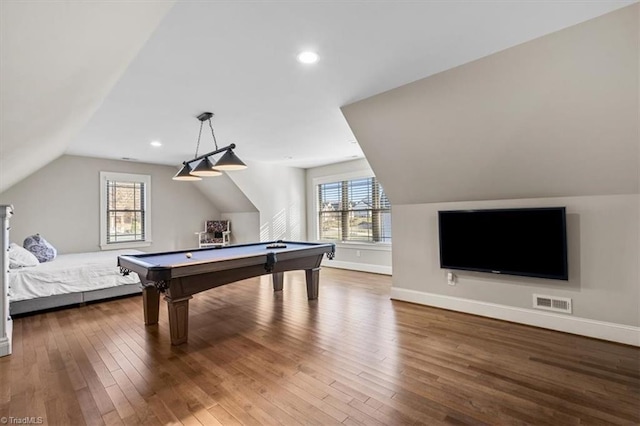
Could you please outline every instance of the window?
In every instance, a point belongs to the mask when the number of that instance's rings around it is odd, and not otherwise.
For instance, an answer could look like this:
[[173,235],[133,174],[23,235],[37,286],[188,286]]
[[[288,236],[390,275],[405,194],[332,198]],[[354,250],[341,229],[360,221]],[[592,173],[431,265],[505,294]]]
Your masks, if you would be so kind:
[[112,249],[146,246],[150,245],[150,214],[149,210],[150,176],[142,175],[106,172],[100,172],[101,211],[100,219],[101,223],[101,249]]
[[320,184],[317,187],[318,191],[319,239],[356,242],[391,242],[391,207],[388,199],[375,177],[367,177]]

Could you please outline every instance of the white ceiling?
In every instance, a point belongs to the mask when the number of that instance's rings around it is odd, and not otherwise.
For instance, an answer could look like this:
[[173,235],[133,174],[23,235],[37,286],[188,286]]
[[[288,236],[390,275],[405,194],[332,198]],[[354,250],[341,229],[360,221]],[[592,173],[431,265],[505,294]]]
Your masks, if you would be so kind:
[[69,146],[71,141],[90,119],[171,6],[172,1],[150,3],[123,1],[70,1],[0,0],[0,193],[6,189],[63,154]]
[[[130,158],[146,162],[177,165],[194,155],[199,123],[195,116],[204,111],[215,112],[213,123],[220,146],[237,143],[236,153],[243,159],[278,163],[298,167],[309,167],[348,160],[363,155],[339,107],[476,59],[622,7],[636,1],[501,1],[178,1],[167,14],[81,130],[67,133],[65,153],[110,158]],[[84,65],[68,55],[59,55],[58,61],[75,65],[64,80],[50,82],[48,90],[56,90],[62,109],[67,108],[63,101],[66,93],[91,92],[91,85],[76,83]],[[34,57],[59,51],[56,32],[45,24],[48,31],[25,53]],[[43,8],[32,8],[31,12],[46,20],[51,7],[59,7],[60,18],[72,22],[86,18],[63,0]],[[123,28],[116,22],[108,28],[97,27],[92,31],[77,32],[75,37],[91,44],[93,38],[118,40]],[[295,56],[303,49],[317,50],[321,60],[313,66],[296,63]],[[99,7],[102,3],[141,4],[151,8],[166,2],[96,2],[85,2],[85,7]],[[40,31],[38,25],[12,27],[18,38]],[[200,154],[213,149],[211,134],[204,132]],[[3,152],[22,141],[10,138],[2,141]],[[45,116],[59,113],[55,107],[37,111]],[[164,146],[155,149],[148,144],[159,139]],[[3,99],[2,126],[8,119]],[[42,88],[26,89],[35,98]],[[118,61],[129,60],[126,48]],[[103,44],[96,44],[98,54],[105,52]],[[106,52],[117,51],[122,42]],[[20,103],[20,93],[11,98]],[[52,29],[64,32],[63,25]],[[50,128],[52,134],[62,129]]]

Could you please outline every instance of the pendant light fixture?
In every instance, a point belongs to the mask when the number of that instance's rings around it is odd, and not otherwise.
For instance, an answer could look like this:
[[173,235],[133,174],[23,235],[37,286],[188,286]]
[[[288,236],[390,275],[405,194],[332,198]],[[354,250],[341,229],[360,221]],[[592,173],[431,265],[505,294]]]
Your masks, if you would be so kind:
[[[194,158],[183,162],[183,166],[179,172],[173,177],[173,180],[184,181],[191,181],[200,180],[204,177],[210,177],[222,175],[222,171],[229,171],[242,170],[247,168],[246,164],[239,159],[232,150],[237,146],[232,144],[222,148],[218,148],[217,142],[211,120],[213,113],[209,112],[204,112],[197,117],[200,122],[200,128],[197,141],[196,150]],[[207,121],[211,130],[215,149],[214,151],[198,156],[202,130],[205,121]],[[215,154],[224,153],[214,164],[211,160]]]

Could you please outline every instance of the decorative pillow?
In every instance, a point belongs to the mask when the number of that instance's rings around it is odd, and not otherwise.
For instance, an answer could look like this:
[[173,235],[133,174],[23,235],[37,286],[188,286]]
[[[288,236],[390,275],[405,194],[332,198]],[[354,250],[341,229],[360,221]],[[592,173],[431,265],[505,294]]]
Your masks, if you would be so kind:
[[39,234],[35,234],[26,238],[23,243],[24,248],[25,248],[35,255],[35,256],[41,263],[46,262],[52,260],[56,257],[57,253],[56,249],[42,237]]
[[29,251],[18,245],[14,243],[10,243],[8,252],[9,262],[9,268],[15,269],[25,267],[30,267],[37,266],[39,263],[38,259]]

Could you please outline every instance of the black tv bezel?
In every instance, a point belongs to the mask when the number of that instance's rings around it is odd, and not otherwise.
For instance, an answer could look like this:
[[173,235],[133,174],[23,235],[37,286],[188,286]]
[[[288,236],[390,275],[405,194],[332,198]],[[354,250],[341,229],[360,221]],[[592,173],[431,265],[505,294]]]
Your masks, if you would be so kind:
[[[469,209],[447,210],[438,210],[438,217],[439,251],[440,268],[443,269],[468,271],[488,273],[496,275],[507,275],[529,277],[569,281],[568,258],[567,227],[566,222],[566,207],[536,207],[534,208],[508,208],[486,209]],[[443,265],[441,215],[444,213],[463,213],[486,212],[506,212],[515,211],[519,212],[532,211],[543,211],[546,210],[552,210],[562,212],[562,227],[561,231],[563,235],[563,239],[564,267],[564,275],[554,275],[531,273],[526,273],[518,271],[492,270],[491,269],[451,266]]]

